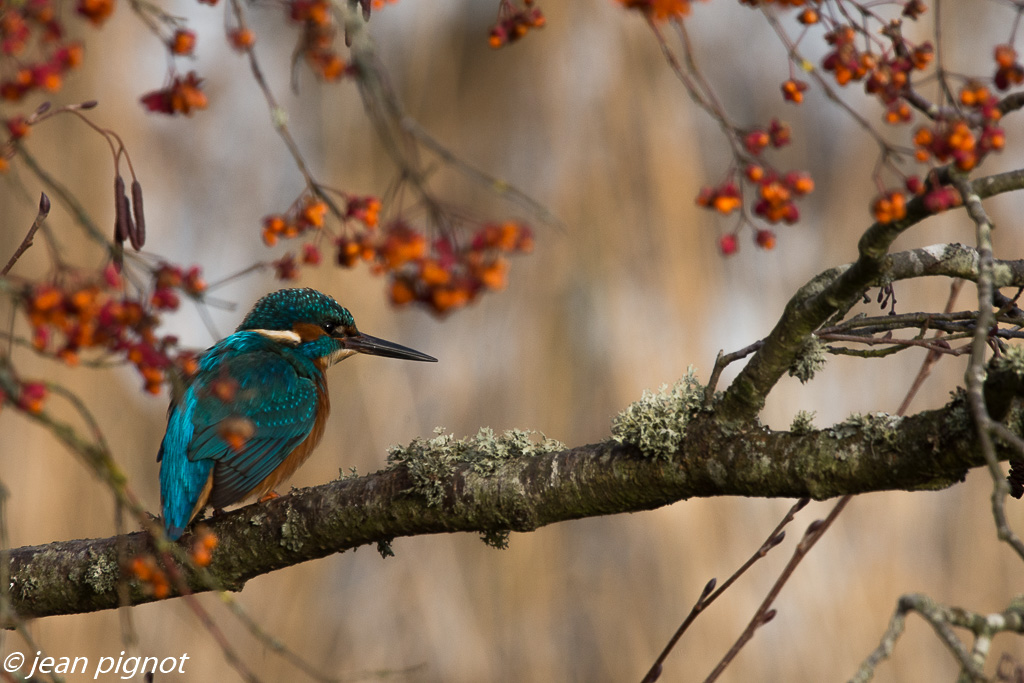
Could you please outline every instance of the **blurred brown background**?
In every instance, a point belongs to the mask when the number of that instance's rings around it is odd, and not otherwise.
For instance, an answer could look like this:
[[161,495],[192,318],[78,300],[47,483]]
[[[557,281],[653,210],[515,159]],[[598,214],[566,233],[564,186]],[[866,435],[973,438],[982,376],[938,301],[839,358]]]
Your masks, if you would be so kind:
[[[491,51],[486,40],[497,2],[402,2],[376,13],[369,26],[408,112],[464,159],[522,188],[565,221],[565,231],[539,227],[536,252],[513,261],[510,288],[442,321],[422,312],[389,308],[382,281],[359,269],[307,271],[299,284],[328,291],[352,310],[362,330],[435,354],[442,362],[430,366],[368,358],[352,359],[329,373],[334,412],[318,454],[291,480],[299,488],[324,482],[353,466],[363,473],[383,467],[387,448],[443,426],[461,436],[483,427],[536,429],[573,446],[607,438],[611,418],[646,389],[673,382],[692,364],[705,381],[718,351],[739,349],[767,333],[792,291],[821,269],[852,260],[858,235],[868,225],[876,147],[813,88],[801,108],[783,102],[777,85],[789,75],[784,53],[755,11],[722,1],[697,5],[688,25],[701,64],[738,123],[750,125],[778,116],[794,124],[794,143],[777,161],[781,167],[809,169],[818,183],[799,225],[780,229],[777,249],[764,253],[744,232],[737,257],[720,258],[715,243],[729,224],[693,206],[699,185],[719,182],[728,167],[725,141],[670,73],[642,19],[612,2],[543,2],[548,26],[507,49]],[[369,547],[252,580],[238,598],[259,623],[322,670],[349,680],[371,671],[416,667],[395,681],[639,681],[711,576],[723,580],[755,550],[792,501],[724,499],[688,501],[652,512],[567,523],[511,537],[508,550],[493,550],[471,534],[395,540],[395,557],[384,560]],[[243,59],[223,44],[222,9],[176,1],[164,9],[187,17],[200,38],[195,68],[204,76],[212,107],[190,119],[146,115],[136,100],[165,78],[165,53],[123,2],[101,31],[85,30],[86,63],[54,101],[100,100],[94,119],[123,135],[146,191],[150,251],[171,261],[200,264],[211,282],[272,254],[259,241],[260,219],[289,205],[303,188]],[[844,681],[877,644],[901,594],[913,591],[981,611],[1000,611],[1021,588],[1024,568],[996,538],[989,510],[990,478],[978,470],[962,485],[940,493],[884,493],[857,497],[782,593],[776,619],[758,633],[723,677],[729,681]],[[298,98],[287,91],[292,34],[282,35],[279,8],[251,11],[263,65],[317,178],[356,193],[382,193],[394,173],[366,120],[354,83],[320,86],[303,68]],[[8,409],[0,415],[0,478],[10,491],[8,534],[14,546],[114,533],[112,502],[104,487],[42,431]],[[163,432],[166,397],[143,396],[134,371],[73,370],[37,360],[22,350],[16,360],[25,372],[58,379],[89,399],[137,493],[156,512],[159,502],[155,454]],[[815,410],[821,427],[857,411],[895,411],[924,355],[912,350],[886,361],[835,360],[807,387],[787,377],[769,399],[764,422],[785,429],[798,409]],[[790,527],[788,539],[697,621],[665,665],[664,681],[701,680],[728,649],[787,560],[804,527],[831,507],[815,503]],[[79,196],[102,225],[110,223],[110,161],[102,141],[66,116],[33,131],[30,148]],[[192,613],[179,601],[134,609],[141,655],[190,657],[184,681],[234,680],[236,676]],[[991,73],[991,43],[1000,42],[1013,14],[994,2],[945,3],[946,63],[959,72]],[[122,651],[117,612],[39,620],[30,631],[51,655],[98,657]],[[893,659],[879,667],[877,681],[949,680],[954,662],[924,623],[913,617]],[[262,680],[303,680],[293,667],[252,638],[212,595],[201,598],[220,626]],[[40,184],[25,172],[20,183],[0,184],[0,253],[11,253],[31,221]],[[215,291],[238,305],[234,311],[211,310],[221,336],[230,332],[256,298],[279,284],[258,274]],[[450,174],[438,177],[441,194],[484,215],[531,218]],[[913,228],[898,247],[972,240],[971,225],[957,214]],[[1003,257],[1020,254],[1020,197],[991,201]],[[941,405],[962,376],[964,360],[943,360],[911,410]],[[949,283],[898,284],[899,311],[942,308]],[[99,251],[75,249],[77,228],[57,202],[49,222],[84,267],[101,263]],[[188,304],[169,322],[185,343],[204,348],[215,341]],[[1009,149],[985,169],[1020,166],[1020,125],[1007,121]],[[37,244],[15,272],[40,277],[47,267],[46,251]],[[1024,660],[1021,641],[1002,636],[992,648]],[[823,49],[808,39],[805,54],[818,61]],[[18,638],[6,635],[3,648],[26,650]],[[1011,521],[1021,530],[1024,514],[1013,504]],[[849,100],[863,106],[859,86],[850,86]],[[879,107],[869,103],[865,115],[880,123]],[[974,307],[968,286],[958,308]]]

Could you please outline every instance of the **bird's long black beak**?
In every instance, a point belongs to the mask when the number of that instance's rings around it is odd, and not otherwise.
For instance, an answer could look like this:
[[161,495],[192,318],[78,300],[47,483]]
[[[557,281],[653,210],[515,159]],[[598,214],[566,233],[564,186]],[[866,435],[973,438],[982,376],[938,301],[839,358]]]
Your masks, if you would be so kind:
[[345,348],[366,354],[394,358],[418,361],[437,362],[436,358],[399,344],[388,341],[362,333],[351,336],[346,336],[341,340]]

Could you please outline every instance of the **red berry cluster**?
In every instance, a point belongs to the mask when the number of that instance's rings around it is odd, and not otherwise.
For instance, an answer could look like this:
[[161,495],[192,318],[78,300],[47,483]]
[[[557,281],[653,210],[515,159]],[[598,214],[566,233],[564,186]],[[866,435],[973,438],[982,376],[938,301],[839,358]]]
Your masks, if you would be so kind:
[[[264,243],[271,247],[276,245],[280,239],[291,239],[312,233],[319,233],[326,226],[326,217],[329,209],[337,211],[333,204],[329,207],[325,200],[306,192],[297,199],[285,213],[268,215],[264,218],[262,235]],[[344,224],[349,225],[356,221],[364,230],[371,231],[377,226],[381,205],[380,200],[372,196],[360,196],[337,193],[345,199],[345,209],[336,213]],[[299,257],[290,252],[271,263],[278,278],[284,280],[296,280],[301,265],[317,266],[324,260],[318,244],[311,242],[303,245]],[[370,239],[369,234],[356,229],[362,238]],[[351,265],[358,259],[353,259],[352,263],[345,264],[339,252],[339,264]]]
[[[389,276],[390,297],[395,306],[418,302],[440,315],[464,306],[474,300],[480,292],[501,289],[507,285],[508,254],[530,252],[533,246],[533,235],[529,227],[516,222],[488,223],[479,227],[466,245],[451,237],[443,236],[430,242],[424,232],[402,219],[396,219],[379,228],[380,201],[373,197],[348,196],[346,210],[340,216],[345,227],[344,233],[335,239],[336,264],[349,269],[361,262],[369,263],[373,274]],[[324,202],[306,196],[298,201],[286,214],[268,216],[264,221],[264,241],[269,245],[276,244],[279,237],[297,237],[312,230],[317,230],[316,241],[323,232]],[[295,279],[301,265],[319,265],[323,259],[320,249],[314,242],[303,245],[300,257],[290,252],[272,263],[279,279]]]
[[929,126],[922,126],[915,131],[913,139],[916,149],[916,158],[920,161],[925,162],[932,158],[942,163],[952,160],[960,171],[968,171],[974,168],[989,152],[1001,150],[1005,144],[1005,135],[1002,129],[994,125],[992,121],[986,120],[978,135],[964,118],[948,120],[941,119]]
[[545,24],[546,20],[540,8],[533,6],[535,0],[521,0],[522,5],[516,0],[501,0],[497,22],[491,29],[489,35],[489,43],[491,47],[497,49],[507,44],[515,42],[526,35],[530,29],[542,28]]
[[780,177],[773,170],[766,171],[755,164],[746,168],[746,177],[758,185],[758,200],[754,206],[754,213],[771,223],[785,222],[793,225],[799,218],[799,211],[794,202],[796,198],[805,196],[814,190],[814,183],[810,176],[803,172],[791,171]]
[[798,104],[802,102],[804,97],[803,93],[809,88],[808,83],[801,80],[790,78],[782,84],[781,88],[783,93],[784,99]]
[[160,320],[152,311],[169,311],[178,308],[179,300],[174,290],[179,289],[195,297],[206,287],[195,267],[183,273],[179,267],[163,265],[154,274],[154,290],[148,302],[121,294],[122,279],[113,266],[109,264],[100,280],[81,279],[77,282],[60,283],[50,282],[29,286],[23,295],[23,304],[32,329],[32,344],[40,352],[57,358],[70,365],[78,364],[81,352],[88,349],[104,349],[110,353],[122,355],[135,366],[143,378],[146,390],[153,394],[159,391],[167,370],[174,362],[184,367],[190,365],[190,357],[184,354],[172,355],[177,340],[170,336],[159,337],[156,333]]
[[766,5],[778,5],[784,7],[800,7],[812,2],[818,3],[821,0],[741,0],[741,4],[756,7]]
[[383,241],[376,250],[377,268],[390,274],[390,296],[393,303],[400,306],[415,302],[425,306],[436,314],[442,315],[472,303],[481,292],[500,290],[507,285],[508,263],[506,255],[513,253],[529,253],[533,247],[533,235],[529,227],[516,222],[488,223],[478,228],[468,244],[460,245],[446,235],[434,240],[428,250],[424,236],[401,221],[395,221],[382,230]]
[[159,566],[154,556],[149,554],[133,557],[129,564],[129,573],[141,583],[145,592],[157,599],[165,599],[170,593],[169,579],[164,569]]
[[58,16],[53,0],[28,0],[18,3],[6,2],[0,3],[0,97],[9,101],[18,101],[34,90],[53,92],[61,87],[66,72],[78,66],[82,60],[83,52],[81,44],[66,38],[66,31]]
[[997,69],[994,79],[994,83],[998,89],[1005,90],[1015,85],[1020,85],[1024,80],[1024,67],[1020,64],[1016,50],[1009,44],[1000,44],[994,48],[994,58],[997,65]]
[[869,50],[863,52],[855,45],[858,32],[852,25],[839,25],[825,35],[826,41],[834,48],[824,57],[822,65],[824,70],[832,73],[836,83],[843,87],[852,81],[864,80],[866,92],[877,97],[886,107],[885,120],[890,123],[900,123],[909,121],[911,117],[910,107],[903,98],[910,83],[910,72],[925,70],[934,58],[934,47],[928,41],[914,47],[901,37],[892,36],[897,40],[897,49],[891,54],[877,54]]
[[194,564],[199,567],[208,567],[212,560],[212,554],[218,545],[219,540],[216,534],[211,530],[204,526],[198,526],[195,532],[195,537],[189,555]]
[[[791,224],[799,220],[799,211],[794,201],[814,191],[814,182],[806,172],[791,171],[783,173],[759,161],[750,160],[741,173],[736,169],[730,171],[728,178],[717,187],[707,186],[701,189],[696,200],[698,205],[726,215],[742,208],[744,204],[742,187],[749,186],[755,187],[756,197],[753,201],[753,213],[768,222],[774,224],[782,222]],[[751,157],[759,157],[768,147],[777,148],[787,145],[791,140],[790,127],[774,118],[767,128],[758,127],[741,134],[741,140],[744,148]],[[755,242],[760,248],[771,249],[775,246],[776,236],[772,230],[763,228],[755,231]],[[724,255],[735,253],[739,247],[736,233],[731,233],[720,238],[719,247]]]
[[742,200],[739,187],[736,182],[730,179],[716,187],[706,186],[701,189],[696,200],[697,205],[705,208],[712,209],[724,215],[728,215],[742,206]]
[[147,110],[168,115],[182,114],[189,115],[196,110],[206,109],[208,102],[207,96],[202,90],[202,79],[198,77],[194,71],[190,71],[185,77],[171,73],[170,83],[161,89],[147,93],[141,97],[140,101]]
[[888,223],[903,219],[906,215],[906,197],[903,192],[896,190],[889,190],[879,195],[872,203],[872,212],[876,220],[880,223]]
[[31,129],[29,124],[23,116],[18,115],[7,119],[0,120],[8,135],[7,140],[0,144],[0,173],[6,172],[9,168],[9,159],[15,154],[15,148],[14,143],[28,135]]
[[89,20],[94,25],[98,26],[105,22],[113,12],[114,8],[114,0],[78,0],[76,7],[77,13]]
[[255,35],[253,31],[246,27],[238,27],[230,28],[226,31],[229,42],[233,48],[241,52],[245,52],[252,48],[255,43]]
[[747,132],[743,137],[744,148],[752,155],[757,156],[770,146],[777,149],[787,145],[791,142],[791,130],[788,124],[781,122],[777,119],[772,119],[767,129],[757,127]]
[[691,0],[617,0],[626,8],[638,11],[657,21],[663,21],[682,18],[690,13]]
[[187,269],[178,266],[163,263],[153,272],[153,291],[150,297],[150,302],[155,310],[172,311],[177,309],[180,305],[180,299],[176,291],[182,291],[191,298],[198,298],[206,291],[207,285],[198,266],[193,266]]
[[0,388],[0,408],[6,403],[11,402],[22,410],[34,414],[41,413],[48,393],[46,385],[40,382],[28,381],[19,381],[17,386],[18,392],[17,397],[9,398],[4,390]]
[[[150,553],[136,555],[127,564],[127,573],[140,583],[143,591],[159,601],[170,596],[170,581],[169,572],[159,563],[154,555]],[[199,525],[194,532],[193,541],[188,551],[189,558],[196,567],[207,567],[212,561],[213,552],[219,544],[219,539],[215,533],[203,525]]]
[[190,30],[180,28],[175,30],[168,41],[168,48],[173,55],[178,56],[191,56],[194,51],[196,43],[196,36],[194,32]]
[[323,228],[328,208],[327,204],[321,199],[310,194],[305,194],[292,204],[288,211],[283,214],[274,214],[264,217],[262,237],[265,244],[271,247],[276,245],[281,238],[292,239],[301,236],[310,231]]
[[347,65],[333,48],[337,29],[331,3],[327,0],[291,0],[287,4],[290,20],[302,25],[302,32],[298,49],[318,78],[330,82],[338,80],[347,73]]
[[905,181],[905,192],[897,189],[886,190],[879,194],[872,203],[872,212],[876,220],[881,223],[888,223],[902,219],[906,216],[907,194],[923,197],[924,205],[930,213],[939,213],[948,209],[963,204],[960,195],[953,187],[929,183],[927,186],[918,176],[908,176]]

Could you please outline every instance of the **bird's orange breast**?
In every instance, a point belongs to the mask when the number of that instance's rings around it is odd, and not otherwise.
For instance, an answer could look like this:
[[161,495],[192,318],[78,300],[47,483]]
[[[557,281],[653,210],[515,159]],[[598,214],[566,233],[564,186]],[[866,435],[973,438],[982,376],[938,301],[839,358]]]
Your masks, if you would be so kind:
[[280,484],[289,478],[310,456],[322,437],[330,410],[330,400],[325,382],[317,382],[317,408],[313,426],[308,436],[286,456],[283,462],[255,487],[244,496],[245,500],[253,497],[261,498],[275,489]]

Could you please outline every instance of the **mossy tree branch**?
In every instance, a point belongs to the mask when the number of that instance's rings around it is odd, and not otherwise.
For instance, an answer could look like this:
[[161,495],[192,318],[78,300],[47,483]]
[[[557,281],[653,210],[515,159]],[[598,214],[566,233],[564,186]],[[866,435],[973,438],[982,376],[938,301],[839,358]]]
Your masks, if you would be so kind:
[[[208,523],[220,540],[207,577],[185,570],[187,587],[195,593],[217,587],[240,591],[247,579],[292,565],[375,542],[383,548],[394,538],[435,533],[477,532],[492,540],[508,530],[526,532],[558,521],[652,509],[688,498],[730,495],[823,499],[843,494],[887,490],[939,489],[960,481],[969,469],[985,463],[962,395],[940,409],[901,419],[885,415],[856,416],[829,429],[788,432],[756,427],[738,430],[724,426],[715,413],[698,407],[682,421],[676,447],[664,450],[611,440],[573,448],[509,448],[509,443],[524,443],[519,432],[510,438],[476,437],[466,448],[454,448],[450,437],[419,441],[401,451],[387,470],[366,476],[345,478],[215,517]],[[150,537],[143,531],[123,537],[59,542],[10,550],[11,603],[22,618],[77,613],[117,607],[122,558],[152,551]],[[1024,434],[1024,415],[1014,406],[1005,422],[1016,434]],[[134,581],[127,592],[130,605],[153,600]]]
[[[792,365],[810,335],[836,313],[847,309],[870,287],[894,279],[885,269],[895,263],[887,257],[890,246],[899,235],[931,215],[920,196],[908,203],[906,218],[888,223],[874,223],[862,236],[858,244],[859,258],[850,265],[822,273],[805,285],[791,298],[777,324],[727,390],[720,406],[721,418],[736,423],[753,419],[761,409],[770,390]],[[970,183],[971,190],[981,199],[1005,192],[1024,188],[1024,169],[977,179]]]

